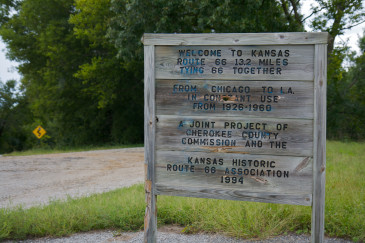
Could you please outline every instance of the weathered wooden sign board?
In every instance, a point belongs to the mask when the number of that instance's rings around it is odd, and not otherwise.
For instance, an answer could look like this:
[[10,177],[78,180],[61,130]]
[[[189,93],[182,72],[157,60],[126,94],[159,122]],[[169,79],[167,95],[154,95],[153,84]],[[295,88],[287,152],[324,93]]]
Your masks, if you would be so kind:
[[145,220],[145,242],[155,242],[157,226],[156,203],[157,195],[167,195],[290,204],[312,206],[312,242],[322,242],[324,232],[324,207],[326,120],[326,67],[327,33],[269,33],[265,34],[145,34],[143,38],[145,61],[145,126],[146,196],[147,204]]

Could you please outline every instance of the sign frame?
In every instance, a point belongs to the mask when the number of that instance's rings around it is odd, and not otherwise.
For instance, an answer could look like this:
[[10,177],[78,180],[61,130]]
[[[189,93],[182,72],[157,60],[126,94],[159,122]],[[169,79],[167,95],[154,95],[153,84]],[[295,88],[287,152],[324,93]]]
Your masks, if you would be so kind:
[[[156,92],[155,88],[156,76],[156,47],[161,46],[248,46],[278,45],[282,46],[287,45],[314,45],[314,50],[313,71],[314,75],[313,79],[314,83],[313,92],[313,158],[312,199],[311,203],[312,209],[312,231],[311,238],[312,242],[323,242],[324,236],[324,220],[326,153],[326,92],[327,78],[326,74],[327,70],[327,47],[328,33],[248,33],[226,34],[144,34],[142,41],[144,45],[144,79],[145,87],[144,92],[145,102],[144,115],[145,113],[144,129],[145,135],[144,139],[145,149],[145,184],[146,208],[144,226],[145,224],[144,242],[156,242],[157,226],[157,200],[158,190],[156,190],[156,166],[155,162],[156,150],[156,125],[158,121],[156,114]],[[280,203],[275,200],[274,203]]]

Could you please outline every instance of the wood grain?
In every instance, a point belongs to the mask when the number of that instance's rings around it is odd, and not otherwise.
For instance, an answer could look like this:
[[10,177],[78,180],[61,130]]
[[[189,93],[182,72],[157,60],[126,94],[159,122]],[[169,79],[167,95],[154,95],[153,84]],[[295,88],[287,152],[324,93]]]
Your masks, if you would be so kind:
[[[253,46],[156,46],[156,61],[155,65],[156,79],[218,79],[241,80],[302,80],[313,81],[314,49],[313,45],[287,46]],[[216,55],[204,56],[205,51],[216,53]],[[219,73],[218,67],[222,69],[222,73]],[[238,51],[242,52],[241,56],[238,56]],[[225,64],[222,63],[222,59],[226,60]],[[264,56],[258,56],[260,52]],[[271,51],[276,52],[273,56]]]
[[315,90],[314,88],[315,99],[314,142],[314,155],[313,178],[313,194],[312,217],[312,242],[323,242],[324,236],[324,227],[325,205],[325,189],[326,155],[326,104],[327,70],[327,45],[316,45],[315,48]]
[[[200,187],[222,190],[239,190],[249,192],[265,192],[293,194],[310,194],[312,190],[312,157],[277,156],[265,155],[230,154],[197,152],[165,151],[158,151],[156,154],[156,179],[157,191],[159,186],[172,186],[185,188],[187,191],[191,188]],[[222,176],[242,178],[241,182],[237,181],[234,183],[222,180]]]
[[[326,118],[326,45],[329,33],[251,33],[247,34],[145,34],[142,41],[145,45],[145,99],[146,189],[145,241],[154,242],[157,229],[156,195],[168,195],[304,205],[312,205],[312,242],[322,242],[324,233],[324,216]],[[214,90],[217,86],[226,87],[249,87],[249,92],[241,92],[226,90]],[[261,161],[257,164],[247,165],[247,161]],[[272,87],[271,93],[265,93],[266,87]],[[215,159],[221,162],[213,165],[211,161]],[[199,162],[193,163],[194,157]],[[238,160],[242,164],[235,164]]]
[[[193,152],[210,152],[233,153],[256,154],[286,155],[301,156],[312,156],[313,152],[313,120],[283,119],[274,119],[221,117],[174,116],[160,115],[156,125],[156,150],[163,150]],[[189,127],[196,122],[204,123],[209,122],[215,122],[214,127],[204,128]],[[225,128],[226,123],[244,126],[239,129],[234,129],[229,126]],[[259,141],[263,142],[261,147],[254,147],[253,143],[259,143]],[[244,129],[247,124],[260,124],[256,126]],[[286,143],[286,148],[276,146],[277,142],[281,144]],[[195,139],[199,139],[199,143],[191,144]],[[286,124],[286,129],[283,131],[284,124]],[[217,145],[220,141],[224,145]],[[274,146],[271,149],[271,142]],[[278,125],[281,130],[278,131]],[[196,133],[201,130],[200,134]]]
[[226,33],[210,34],[154,34],[146,33],[142,38],[142,42],[146,45],[252,45],[253,43],[257,45],[268,45],[272,44],[283,45],[317,44],[318,43],[326,44],[328,39],[328,33],[308,32],[298,33],[292,32],[290,33],[234,33],[230,34]]
[[[242,116],[249,117],[288,118],[294,118],[313,119],[313,82],[295,81],[249,81],[193,80],[159,80],[156,80],[156,115],[181,115],[214,116],[212,115],[232,117]],[[256,105],[265,105],[265,110],[263,111],[251,109]],[[236,104],[236,107],[231,106],[231,109],[224,109],[226,104]],[[199,108],[199,104],[206,108]],[[213,105],[215,109],[210,109]],[[270,107],[269,112],[266,108]],[[271,99],[270,103],[267,99]]]
[[144,110],[145,117],[144,118],[144,129],[145,137],[144,135],[145,153],[145,184],[146,208],[144,222],[144,242],[156,242],[157,224],[157,197],[155,193],[155,160],[154,156],[155,150],[155,88],[154,81],[155,83],[154,62],[154,46],[144,46],[144,61],[145,69],[144,71],[145,75],[144,82],[145,80],[144,95],[145,99]]
[[156,193],[159,195],[180,196],[185,197],[210,198],[216,199],[231,200],[243,201],[260,202],[269,203],[290,204],[297,205],[310,206],[312,201],[312,195],[310,194],[298,195],[300,194],[285,194],[287,193],[279,194],[270,192],[266,193],[256,192],[247,192],[233,189],[229,190],[224,190],[199,187],[193,188],[189,190],[185,188],[166,185],[157,185]]

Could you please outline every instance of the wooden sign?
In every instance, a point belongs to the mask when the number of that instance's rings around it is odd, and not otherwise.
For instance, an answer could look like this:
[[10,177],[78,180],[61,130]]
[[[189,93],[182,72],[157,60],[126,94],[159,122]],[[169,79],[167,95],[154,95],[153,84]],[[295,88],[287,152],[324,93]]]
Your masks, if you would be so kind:
[[326,54],[327,33],[271,33],[267,34],[145,34],[143,40],[145,47],[145,147],[146,169],[146,195],[147,205],[145,221],[145,241],[154,242],[156,238],[156,195],[166,195],[291,204],[312,206],[312,242],[319,242],[323,241],[324,223],[324,208],[326,92]]

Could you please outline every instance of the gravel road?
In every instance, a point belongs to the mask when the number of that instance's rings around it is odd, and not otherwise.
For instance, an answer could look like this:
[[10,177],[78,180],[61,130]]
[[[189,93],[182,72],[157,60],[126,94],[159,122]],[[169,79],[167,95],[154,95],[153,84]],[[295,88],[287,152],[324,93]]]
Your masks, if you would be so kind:
[[55,154],[26,156],[4,157],[0,157],[0,207],[12,207],[20,204],[26,207],[47,203],[51,200],[56,199],[63,199],[68,196],[78,197],[94,193],[99,193],[109,191],[117,188],[129,186],[144,181],[144,148],[128,148],[124,149],[105,150]]
[[[234,243],[247,243],[251,242],[260,243],[310,243],[310,235],[290,235],[275,237],[264,240],[243,240],[227,237],[217,234],[192,234],[190,235],[161,230],[159,229],[157,237],[157,242],[162,243]],[[121,243],[139,243],[143,242],[143,232],[129,233],[122,233],[110,231],[99,231],[97,232],[79,233],[69,237],[57,238],[45,238],[33,240],[19,241],[23,243],[91,243],[89,242],[108,243],[114,242]],[[349,243],[352,241],[347,241],[342,239],[330,238],[325,237],[324,243]],[[11,241],[7,241],[6,243],[11,243]]]
[[[75,197],[104,192],[142,182],[144,177],[143,161],[144,157],[143,148],[130,148],[126,149],[119,149],[69,153],[42,155],[10,157],[0,157],[0,207],[13,207],[21,204],[26,208],[36,205],[45,204],[54,199],[64,199],[68,196]],[[165,226],[158,229],[158,242],[168,243],[175,242],[187,242],[196,243],[207,242],[211,243],[240,242],[310,242],[310,237],[306,235],[291,235],[275,237],[264,241],[246,240],[240,240],[223,236],[218,234],[196,234],[192,235],[180,234],[182,228],[174,226]],[[46,238],[21,241],[27,243],[72,243],[101,242],[105,243],[114,242],[143,242],[143,232],[130,233],[130,232],[100,231],[75,234],[69,237],[57,238]],[[342,239],[326,238],[325,242],[331,243],[350,242]]]

